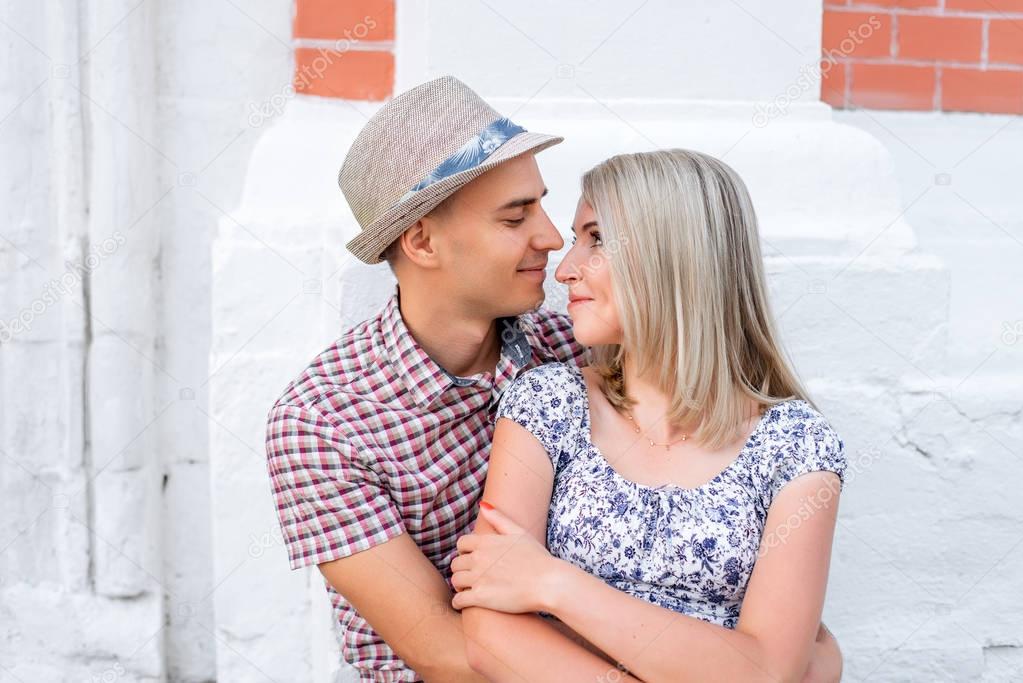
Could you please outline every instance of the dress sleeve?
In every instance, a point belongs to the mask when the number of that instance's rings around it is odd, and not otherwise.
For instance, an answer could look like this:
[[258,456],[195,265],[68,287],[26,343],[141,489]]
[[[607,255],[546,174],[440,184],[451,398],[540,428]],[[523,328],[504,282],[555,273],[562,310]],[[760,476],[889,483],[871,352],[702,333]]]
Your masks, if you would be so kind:
[[844,442],[823,416],[816,414],[810,414],[796,419],[781,432],[777,441],[768,450],[767,457],[761,464],[761,473],[763,504],[765,510],[769,508],[774,499],[784,486],[801,475],[819,471],[835,472],[839,478],[839,492],[844,485],[844,475],[847,463],[844,451]]
[[560,363],[549,363],[529,370],[519,376],[506,388],[499,401],[495,420],[502,417],[511,419],[534,435],[547,452],[556,471],[568,435],[571,431],[580,404],[578,390],[567,366]]
[[330,421],[315,410],[291,405],[277,405],[269,412],[266,433],[267,465],[275,507],[292,569],[339,559],[370,548],[405,532],[400,513],[377,473],[360,458],[357,451]]

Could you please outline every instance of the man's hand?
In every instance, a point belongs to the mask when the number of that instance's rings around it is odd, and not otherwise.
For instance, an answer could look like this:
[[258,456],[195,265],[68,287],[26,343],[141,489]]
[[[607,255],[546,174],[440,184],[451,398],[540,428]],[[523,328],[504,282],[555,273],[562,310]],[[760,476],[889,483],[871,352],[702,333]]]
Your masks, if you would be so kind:
[[843,664],[842,655],[837,641],[828,629],[821,622],[812,652],[809,666],[802,683],[838,683],[841,679]]

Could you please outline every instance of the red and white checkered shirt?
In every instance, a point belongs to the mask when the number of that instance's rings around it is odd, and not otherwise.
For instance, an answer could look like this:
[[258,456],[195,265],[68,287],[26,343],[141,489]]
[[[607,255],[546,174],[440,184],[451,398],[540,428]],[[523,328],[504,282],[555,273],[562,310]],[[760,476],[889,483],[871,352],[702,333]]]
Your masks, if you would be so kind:
[[[268,414],[266,446],[273,495],[292,569],[339,559],[367,549],[407,532],[452,587],[450,566],[459,536],[471,531],[486,476],[495,410],[501,393],[521,371],[553,360],[586,365],[586,349],[574,340],[568,316],[542,308],[499,321],[503,349],[495,371],[462,378],[451,376],[425,353],[407,329],[400,313],[397,290],[379,314],[351,329],[321,354],[288,386]],[[422,681],[345,599],[324,579],[339,627],[339,642],[344,659],[360,670],[362,682]]]

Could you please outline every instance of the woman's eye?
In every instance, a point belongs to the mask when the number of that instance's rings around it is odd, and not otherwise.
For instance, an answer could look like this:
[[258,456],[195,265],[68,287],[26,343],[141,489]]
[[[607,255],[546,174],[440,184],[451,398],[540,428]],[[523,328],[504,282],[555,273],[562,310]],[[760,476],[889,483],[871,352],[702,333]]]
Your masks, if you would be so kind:
[[507,219],[504,221],[506,224],[515,226],[519,225],[525,221],[524,216],[523,218],[515,219]]
[[[594,240],[594,244],[591,246],[601,246],[603,245],[600,234],[599,232],[594,231],[590,233]],[[573,234],[571,246],[575,246],[577,239]]]

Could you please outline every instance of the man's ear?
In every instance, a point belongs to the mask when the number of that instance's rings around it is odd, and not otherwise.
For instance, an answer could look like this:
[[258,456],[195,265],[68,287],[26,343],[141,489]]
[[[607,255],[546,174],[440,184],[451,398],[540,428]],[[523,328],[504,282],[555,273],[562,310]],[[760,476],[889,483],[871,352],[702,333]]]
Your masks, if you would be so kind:
[[438,256],[436,248],[437,223],[427,216],[420,219],[406,230],[398,239],[400,248],[408,260],[420,267],[433,269],[439,267]]

